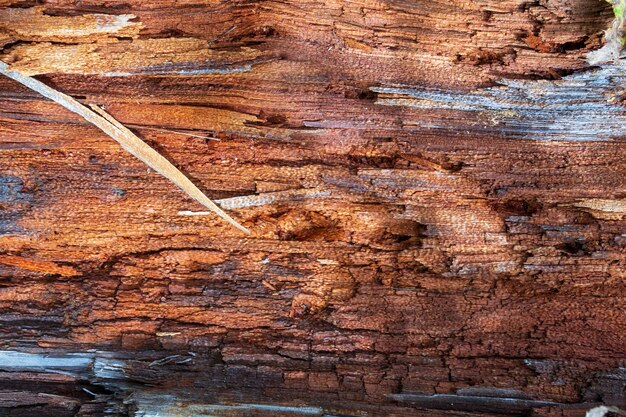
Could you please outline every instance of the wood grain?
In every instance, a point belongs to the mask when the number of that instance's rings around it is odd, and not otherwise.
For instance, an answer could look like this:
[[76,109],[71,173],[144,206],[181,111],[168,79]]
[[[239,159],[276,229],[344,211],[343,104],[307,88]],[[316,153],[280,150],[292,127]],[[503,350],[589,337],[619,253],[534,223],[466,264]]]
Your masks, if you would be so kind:
[[[621,64],[589,68],[584,56],[602,45],[602,33],[613,19],[609,4],[601,0],[357,1],[81,1],[0,2],[0,58],[83,102],[104,105],[113,117],[132,129],[194,181],[203,192],[232,211],[253,234],[245,238],[203,210],[89,124],[6,78],[0,82],[0,414],[38,413],[42,416],[164,415],[469,416],[581,416],[596,403],[625,407],[626,165],[623,100],[626,71]],[[221,139],[215,142],[150,129],[176,129]],[[116,24],[103,31],[92,26],[104,13]]]

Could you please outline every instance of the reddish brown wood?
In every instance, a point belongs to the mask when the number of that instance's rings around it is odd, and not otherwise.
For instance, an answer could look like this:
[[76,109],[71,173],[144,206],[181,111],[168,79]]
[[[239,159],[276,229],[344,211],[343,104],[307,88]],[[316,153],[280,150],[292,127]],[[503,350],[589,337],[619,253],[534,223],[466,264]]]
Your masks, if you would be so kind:
[[[81,416],[215,415],[492,416],[503,415],[576,416],[597,403],[625,406],[626,327],[625,300],[626,194],[623,95],[626,73],[619,64],[590,69],[583,57],[602,43],[601,33],[612,19],[610,6],[601,0],[359,1],[34,1],[0,1],[0,59],[83,102],[102,105],[184,171],[201,188],[253,232],[246,238],[214,215],[189,216],[202,208],[82,119],[6,78],[0,82],[0,415]],[[167,129],[211,136],[219,142],[152,129]]]

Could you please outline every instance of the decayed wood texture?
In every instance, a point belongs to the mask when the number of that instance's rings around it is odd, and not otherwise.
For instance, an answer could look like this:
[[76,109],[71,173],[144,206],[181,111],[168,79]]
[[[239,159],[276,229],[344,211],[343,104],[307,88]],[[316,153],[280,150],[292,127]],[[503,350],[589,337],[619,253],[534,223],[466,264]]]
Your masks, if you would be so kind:
[[0,61],[0,73],[18,82],[80,116],[88,122],[97,127],[117,142],[128,152],[140,160],[183,190],[187,195],[206,207],[238,229],[247,234],[251,233],[239,224],[214,203],[177,168],[160,154],[138,137],[129,129],[118,121],[97,105],[85,106],[73,98],[62,93],[31,77],[27,76],[20,72],[8,70],[8,65]]
[[[626,70],[621,64],[589,68],[584,55],[598,47],[612,17],[610,6],[601,0],[357,1],[30,1],[0,0],[0,61],[84,102],[101,105],[175,164],[205,193],[234,214],[253,234],[247,238],[185,196],[84,120],[7,78],[0,78],[0,415],[86,416],[306,415],[413,416],[580,415],[596,403],[625,406],[626,362],[625,248],[626,244],[626,155],[623,100]],[[170,134],[153,128],[209,135],[221,141]]]

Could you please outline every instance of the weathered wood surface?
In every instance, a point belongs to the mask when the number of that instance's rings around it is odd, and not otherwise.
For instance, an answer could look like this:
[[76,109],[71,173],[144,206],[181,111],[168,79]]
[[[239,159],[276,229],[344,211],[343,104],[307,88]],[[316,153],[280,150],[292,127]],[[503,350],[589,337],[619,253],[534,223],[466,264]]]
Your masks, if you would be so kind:
[[[85,103],[96,103],[137,132],[253,232],[248,238],[198,205],[84,121],[5,77],[0,83],[0,416],[41,416],[344,415],[375,416],[580,415],[595,402],[624,406],[626,379],[626,180],[625,112],[626,66],[587,67],[584,54],[601,45],[601,34],[611,20],[610,6],[601,0],[357,1],[24,1],[0,0],[0,59]],[[152,129],[173,129],[222,140],[205,140]]]

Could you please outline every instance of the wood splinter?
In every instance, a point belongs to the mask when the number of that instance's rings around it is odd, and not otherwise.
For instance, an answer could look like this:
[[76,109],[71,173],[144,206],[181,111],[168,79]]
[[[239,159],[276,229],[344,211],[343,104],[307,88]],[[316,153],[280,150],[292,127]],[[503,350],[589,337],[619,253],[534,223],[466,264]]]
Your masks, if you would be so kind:
[[71,97],[58,91],[35,79],[15,71],[8,70],[9,65],[0,60],[0,73],[16,81],[61,105],[71,111],[79,115],[97,127],[120,144],[123,148],[176,185],[191,197],[201,204],[214,212],[241,231],[250,235],[250,231],[240,224],[226,213],[212,201],[199,189],[176,167],[127,128],[98,106],[91,105],[92,110]]

